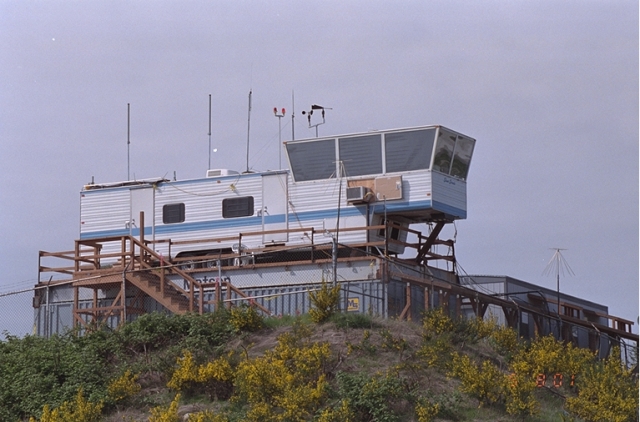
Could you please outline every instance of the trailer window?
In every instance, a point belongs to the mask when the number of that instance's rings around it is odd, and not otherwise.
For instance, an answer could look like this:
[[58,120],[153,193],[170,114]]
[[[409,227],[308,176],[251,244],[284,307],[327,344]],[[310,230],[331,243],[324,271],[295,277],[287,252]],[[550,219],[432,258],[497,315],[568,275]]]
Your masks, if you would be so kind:
[[386,168],[387,173],[427,169],[430,167],[435,134],[435,129],[423,129],[425,130],[405,131],[385,134],[385,146]]
[[239,217],[252,216],[254,213],[254,199],[251,195],[247,197],[243,197],[231,198],[224,199],[222,203],[222,210],[223,218],[235,218]]
[[452,157],[456,141],[457,135],[443,129],[440,129],[436,145],[433,165],[432,169],[449,175],[451,165]]
[[167,204],[163,206],[163,223],[166,224],[180,223],[185,221],[185,203],[177,203],[175,204]]
[[339,138],[339,156],[346,174],[342,174],[342,176],[356,176],[382,173],[382,158],[381,137],[380,133],[371,135],[343,138]]
[[290,143],[286,146],[294,178],[297,182],[311,180],[327,179],[335,176],[336,170],[336,160],[335,139],[329,139],[327,140],[297,143]]
[[474,140],[461,135],[460,134],[457,138],[450,174],[464,180],[467,176],[470,162],[474,147]]

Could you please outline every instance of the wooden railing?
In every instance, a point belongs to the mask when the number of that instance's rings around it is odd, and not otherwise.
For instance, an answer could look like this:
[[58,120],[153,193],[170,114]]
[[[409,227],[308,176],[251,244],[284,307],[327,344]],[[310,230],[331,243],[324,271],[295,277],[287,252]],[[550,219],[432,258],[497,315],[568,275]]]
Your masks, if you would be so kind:
[[[240,233],[235,236],[204,238],[189,240],[158,239],[154,240],[138,239],[131,236],[119,236],[77,240],[73,251],[55,252],[40,251],[38,268],[39,274],[38,282],[42,282],[41,275],[45,273],[57,273],[79,278],[88,272],[96,275],[102,272],[112,272],[116,269],[125,270],[131,261],[136,265],[132,270],[144,268],[162,268],[161,276],[166,275],[168,270],[189,280],[189,274],[179,267],[195,259],[203,262],[222,263],[222,267],[234,267],[228,263],[241,262],[249,256],[268,251],[273,252],[309,248],[309,260],[314,263],[317,251],[328,249],[327,243],[317,243],[318,230],[313,227],[300,228]],[[418,256],[426,245],[444,245],[452,249],[454,242],[430,239],[421,232],[390,222],[383,225],[322,230],[322,234],[348,233],[356,231],[383,232],[389,234],[394,228],[415,237],[416,242],[405,242],[385,236],[384,240],[378,241],[360,242],[356,244],[351,243],[347,246],[373,250],[377,248],[384,252],[389,250],[391,245],[399,245],[416,251],[415,255],[405,250],[405,255]],[[189,246],[189,251],[198,252],[200,244],[204,249],[210,249],[212,244],[228,245],[232,243],[242,245],[243,239],[270,234],[285,234],[304,233],[310,244],[291,243],[274,247],[266,246],[248,249],[239,248],[236,252],[173,257],[172,247],[178,246],[182,247]],[[422,259],[426,261],[440,259],[450,262],[454,261],[453,255],[439,255],[427,249]],[[43,261],[51,258],[66,261],[70,264],[56,267],[44,265]],[[155,251],[154,247],[167,243],[169,253],[166,257]],[[106,244],[115,242],[121,244],[116,248],[107,248]],[[116,252],[105,253],[104,249],[117,250]]]

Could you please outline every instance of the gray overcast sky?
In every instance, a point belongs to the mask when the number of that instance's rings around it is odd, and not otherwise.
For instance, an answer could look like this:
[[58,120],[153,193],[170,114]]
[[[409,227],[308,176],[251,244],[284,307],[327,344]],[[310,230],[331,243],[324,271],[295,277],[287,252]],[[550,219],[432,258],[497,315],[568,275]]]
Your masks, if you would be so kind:
[[[131,175],[139,178],[176,175],[180,179],[204,176],[208,162],[208,94],[213,95],[212,167],[245,170],[248,89],[253,89],[250,167],[255,170],[278,168],[278,123],[272,112],[274,106],[290,109],[295,90],[296,139],[314,136],[300,112],[314,103],[333,108],[318,132],[329,135],[439,123],[478,139],[468,179],[468,219],[458,223],[456,251],[461,266],[470,274],[507,275],[555,289],[555,278],[542,275],[555,247],[567,248],[564,254],[576,276],[561,278],[562,291],[609,306],[610,313],[638,322],[638,112],[638,1],[268,1],[0,1],[0,166],[5,179],[0,188],[0,292],[32,286],[36,279],[38,250],[56,251],[71,250],[79,232],[79,190],[94,177],[97,184],[127,179],[127,103],[131,103]],[[31,330],[30,300],[0,309],[0,329]],[[291,139],[291,119],[284,117],[283,140]],[[24,326],[3,327],[13,316]],[[29,309],[23,318],[15,308]]]

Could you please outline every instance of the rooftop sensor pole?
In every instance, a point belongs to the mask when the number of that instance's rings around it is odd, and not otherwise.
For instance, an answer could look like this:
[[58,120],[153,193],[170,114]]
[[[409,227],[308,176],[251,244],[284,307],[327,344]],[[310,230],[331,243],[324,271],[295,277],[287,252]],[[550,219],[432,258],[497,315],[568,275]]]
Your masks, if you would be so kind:
[[282,141],[281,140],[281,118],[284,117],[284,116],[286,112],[285,108],[281,108],[281,112],[279,115],[277,107],[273,107],[275,108],[273,109],[275,117],[277,117],[279,122],[279,142],[278,146],[279,156],[279,169],[282,169],[281,160]]
[[[309,124],[309,128],[315,127],[316,135],[317,138],[318,136],[318,126],[325,123],[325,110],[331,110],[331,108],[323,107],[315,104],[311,106],[311,110],[307,112],[308,111],[302,111],[302,115],[307,115],[308,122]],[[322,113],[322,122],[314,125],[311,124],[311,117],[313,114],[314,109],[315,110],[322,110],[321,115]]]

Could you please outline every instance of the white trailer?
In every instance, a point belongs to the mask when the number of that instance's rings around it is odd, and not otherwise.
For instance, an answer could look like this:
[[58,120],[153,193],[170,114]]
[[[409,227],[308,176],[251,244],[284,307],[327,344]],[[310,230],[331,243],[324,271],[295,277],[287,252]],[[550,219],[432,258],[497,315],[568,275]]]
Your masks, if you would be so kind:
[[[388,222],[404,227],[417,223],[448,222],[466,218],[466,181],[475,143],[474,139],[441,126],[426,126],[284,142],[290,170],[283,170],[241,174],[230,170],[209,170],[206,177],[192,180],[174,181],[161,178],[105,184],[88,184],[81,190],[80,239],[85,240],[131,235],[137,237],[143,228],[145,240],[152,241],[154,249],[169,259],[180,256],[229,251],[244,248],[257,250],[277,245],[288,246],[310,245],[314,241],[308,229],[320,234],[338,229],[340,243],[357,245],[384,240],[384,230],[367,230],[371,226],[379,226]],[[389,235],[400,243],[387,244],[387,253],[403,253],[407,232],[396,228]],[[242,232],[242,247],[236,239]],[[139,217],[144,212],[144,229]],[[120,245],[114,245],[114,252],[119,251]]]

